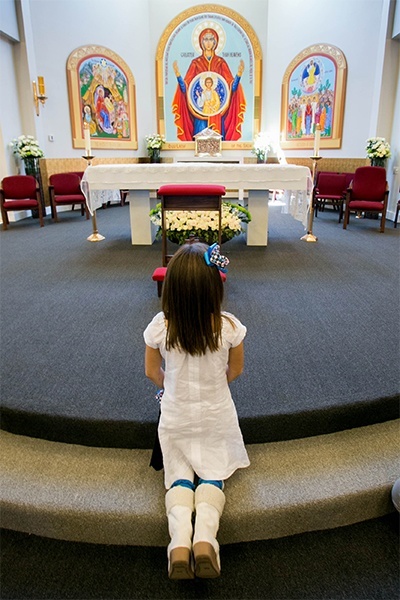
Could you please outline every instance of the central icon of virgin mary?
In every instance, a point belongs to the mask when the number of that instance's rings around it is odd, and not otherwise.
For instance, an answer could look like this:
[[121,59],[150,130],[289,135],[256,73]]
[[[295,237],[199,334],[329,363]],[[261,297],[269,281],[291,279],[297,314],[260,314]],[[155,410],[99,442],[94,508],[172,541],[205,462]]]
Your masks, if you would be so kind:
[[246,108],[246,102],[244,92],[240,80],[244,70],[244,62],[240,59],[236,76],[233,75],[226,61],[216,53],[221,45],[220,40],[222,29],[218,25],[219,35],[216,28],[208,26],[201,29],[198,35],[199,27],[196,28],[195,33],[194,45],[202,54],[198,57],[193,59],[184,78],[182,78],[177,61],[172,62],[178,84],[173,101],[172,106],[178,139],[182,141],[192,141],[194,135],[206,128],[210,128],[220,134],[225,141],[235,141],[241,138],[241,129]]

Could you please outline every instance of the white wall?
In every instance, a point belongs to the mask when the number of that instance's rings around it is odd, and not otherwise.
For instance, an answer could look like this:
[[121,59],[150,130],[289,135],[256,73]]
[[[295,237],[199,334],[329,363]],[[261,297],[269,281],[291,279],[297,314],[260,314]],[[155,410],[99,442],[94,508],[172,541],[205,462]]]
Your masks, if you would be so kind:
[[13,43],[5,37],[0,35],[0,89],[8,92],[0,94],[0,133],[3,139],[3,143],[0,149],[0,176],[1,180],[5,176],[17,172],[17,164],[9,146],[12,139],[22,133],[22,125],[19,108],[17,83],[15,75],[15,68],[13,52]]
[[[149,49],[150,29],[147,3],[141,0],[96,0],[31,0],[31,15],[38,75],[45,76],[48,99],[40,117],[43,123],[43,148],[47,158],[82,156],[82,149],[72,149],[72,141],[66,73],[66,63],[71,52],[78,47],[89,44],[102,45],[117,53],[128,65],[135,77],[139,139],[156,128],[155,105],[155,96],[153,92],[154,68],[154,61]],[[127,151],[98,150],[106,156],[127,156]],[[137,154],[145,154],[144,143]],[[54,135],[54,143],[48,141],[48,135]]]
[[[306,7],[301,0],[280,0],[270,2],[268,37],[268,51],[266,59],[266,80],[265,85],[267,102],[265,102],[267,127],[279,131],[280,110],[281,92],[280,83],[287,67],[295,56],[303,49],[315,43],[330,43],[340,48],[346,57],[348,70],[342,144],[341,150],[323,150],[326,157],[363,157],[366,138],[377,133],[370,130],[370,123],[373,99],[375,92],[375,69],[380,42],[379,38],[382,4],[380,0],[307,0]],[[297,156],[299,151],[292,151],[285,154]]]

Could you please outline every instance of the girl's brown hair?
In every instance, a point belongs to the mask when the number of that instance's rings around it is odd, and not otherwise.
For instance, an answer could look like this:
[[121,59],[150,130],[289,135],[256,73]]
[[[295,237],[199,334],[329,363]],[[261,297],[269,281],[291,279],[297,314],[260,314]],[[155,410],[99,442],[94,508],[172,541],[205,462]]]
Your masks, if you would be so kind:
[[167,320],[167,338],[166,345],[167,349],[176,348],[192,355],[204,355],[208,348],[211,352],[218,350],[221,339],[222,322],[221,309],[223,297],[223,285],[219,270],[214,266],[207,266],[203,255],[208,248],[206,244],[196,242],[183,245],[174,255],[168,264],[167,274],[163,284],[162,299],[162,309]]

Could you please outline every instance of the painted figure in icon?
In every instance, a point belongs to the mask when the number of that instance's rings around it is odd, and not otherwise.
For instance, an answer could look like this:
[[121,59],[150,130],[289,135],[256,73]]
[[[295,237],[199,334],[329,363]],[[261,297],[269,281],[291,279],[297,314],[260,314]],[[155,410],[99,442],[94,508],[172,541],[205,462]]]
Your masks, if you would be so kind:
[[214,88],[214,81],[211,76],[207,76],[204,81],[205,87],[201,92],[198,89],[197,94],[197,105],[205,115],[213,115],[219,112],[221,104],[220,98],[218,94]]
[[83,119],[89,124],[91,137],[96,136],[100,138],[130,138],[130,122],[128,102],[127,80],[125,74],[110,62],[103,58],[99,59],[92,57],[83,62],[80,68],[81,95],[83,106]]

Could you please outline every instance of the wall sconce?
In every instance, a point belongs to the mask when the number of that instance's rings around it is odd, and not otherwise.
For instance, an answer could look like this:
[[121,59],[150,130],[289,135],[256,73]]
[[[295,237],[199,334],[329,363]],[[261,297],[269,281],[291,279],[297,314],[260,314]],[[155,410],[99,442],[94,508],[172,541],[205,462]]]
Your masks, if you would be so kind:
[[42,105],[44,105],[48,97],[45,95],[45,88],[44,77],[38,76],[38,88],[35,81],[32,82],[33,88],[33,92],[34,102],[36,109],[36,113],[39,117],[39,100]]

